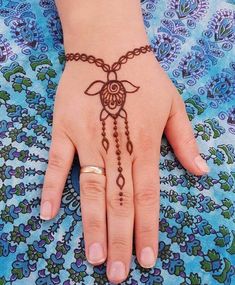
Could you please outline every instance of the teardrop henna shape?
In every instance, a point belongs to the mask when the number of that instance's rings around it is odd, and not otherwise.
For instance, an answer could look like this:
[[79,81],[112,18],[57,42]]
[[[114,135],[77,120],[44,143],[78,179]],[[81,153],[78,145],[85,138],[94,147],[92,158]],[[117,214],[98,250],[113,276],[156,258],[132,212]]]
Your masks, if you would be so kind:
[[120,173],[117,178],[116,181],[117,184],[120,189],[122,189],[125,183],[125,179],[123,175]]
[[127,116],[126,114],[125,121],[125,127],[126,131],[125,132],[127,139],[127,145],[126,143],[127,150],[129,153],[131,155],[133,151],[133,145],[130,139],[129,127],[128,124]]
[[105,120],[103,120],[102,123],[102,135],[103,139],[102,140],[102,144],[106,152],[106,154],[109,148],[109,142],[107,138],[106,137],[106,127]]
[[102,145],[104,148],[106,152],[108,152],[109,146],[109,142],[107,138],[103,138],[102,141]]
[[131,155],[133,151],[133,145],[131,141],[128,141],[126,145],[127,149],[127,150],[129,153]]

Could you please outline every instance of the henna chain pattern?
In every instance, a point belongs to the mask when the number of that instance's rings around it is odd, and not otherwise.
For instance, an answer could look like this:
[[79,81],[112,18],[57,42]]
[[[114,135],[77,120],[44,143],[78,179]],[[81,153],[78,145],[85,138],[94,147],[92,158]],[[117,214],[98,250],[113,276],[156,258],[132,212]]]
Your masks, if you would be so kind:
[[93,55],[87,55],[83,53],[82,54],[78,53],[68,53],[65,55],[66,61],[79,61],[87,62],[91,64],[95,64],[98,67],[102,68],[104,72],[116,71],[120,70],[122,65],[126,63],[130,59],[132,59],[137,56],[141,54],[144,54],[148,52],[153,51],[153,49],[150,44],[139,48],[136,48],[131,51],[129,51],[124,55],[120,57],[118,61],[112,64],[112,67],[108,64],[104,63],[103,59],[94,57]]
[[127,93],[134,93],[140,89],[138,87],[126,80],[117,80],[117,72],[121,69],[122,65],[126,64],[128,60],[140,55],[154,50],[150,45],[146,45],[128,52],[111,65],[105,63],[103,59],[94,57],[93,55],[89,55],[77,53],[66,53],[66,61],[79,61],[87,62],[103,69],[103,71],[107,73],[107,81],[105,82],[98,80],[91,83],[84,93],[89,96],[100,95],[101,103],[103,107],[100,114],[100,120],[102,123],[102,145],[107,153],[110,145],[109,140],[106,135],[106,119],[110,116],[113,120],[113,135],[115,142],[117,162],[117,167],[118,175],[116,179],[116,183],[120,190],[119,193],[119,199],[120,205],[123,205],[123,194],[122,190],[125,184],[125,178],[122,173],[123,171],[121,159],[121,153],[117,123],[117,117],[124,119],[126,140],[127,138],[126,148],[129,154],[131,155],[133,151],[133,144],[130,138],[130,133],[128,123],[128,118],[126,110],[124,108]]

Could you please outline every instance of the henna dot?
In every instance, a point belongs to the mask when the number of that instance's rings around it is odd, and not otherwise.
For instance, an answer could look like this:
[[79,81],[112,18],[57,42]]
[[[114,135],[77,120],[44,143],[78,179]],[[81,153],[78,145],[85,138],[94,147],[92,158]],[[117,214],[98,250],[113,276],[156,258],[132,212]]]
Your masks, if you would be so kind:
[[123,196],[123,193],[121,192],[119,192],[119,196]]
[[117,137],[118,135],[117,131],[116,133],[115,131],[113,134],[114,137]]
[[122,172],[123,168],[122,167],[118,167],[118,171],[121,172]]
[[124,203],[120,203],[121,207],[123,204]]
[[116,152],[117,155],[120,155],[121,153],[120,149],[119,151],[118,149]]
[[123,200],[122,196],[119,200],[122,202]]

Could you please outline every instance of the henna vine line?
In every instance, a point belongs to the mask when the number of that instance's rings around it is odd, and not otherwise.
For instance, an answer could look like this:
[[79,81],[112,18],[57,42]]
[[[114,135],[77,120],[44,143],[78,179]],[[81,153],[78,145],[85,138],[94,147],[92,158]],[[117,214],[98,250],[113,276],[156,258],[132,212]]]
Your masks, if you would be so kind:
[[114,62],[111,66],[103,61],[103,59],[97,58],[91,55],[76,53],[67,53],[65,57],[67,61],[79,61],[87,62],[103,69],[103,71],[107,73],[107,81],[105,82],[98,80],[91,83],[84,93],[89,96],[100,95],[101,103],[103,107],[100,114],[100,120],[102,123],[102,145],[106,152],[108,152],[110,143],[106,135],[106,120],[109,116],[113,118],[113,134],[116,145],[117,167],[118,175],[116,179],[116,183],[120,190],[119,196],[120,205],[123,205],[123,194],[122,190],[125,184],[125,178],[122,173],[123,171],[121,159],[121,154],[117,123],[117,118],[120,117],[124,119],[125,127],[125,133],[127,140],[126,147],[129,154],[131,155],[133,151],[133,144],[130,138],[127,113],[124,107],[127,93],[136,93],[140,88],[125,80],[117,80],[117,71],[121,69],[121,66],[125,64],[130,59],[132,59],[137,56],[152,51],[152,47],[150,45],[146,45],[128,52],[124,55],[120,57],[118,61]]

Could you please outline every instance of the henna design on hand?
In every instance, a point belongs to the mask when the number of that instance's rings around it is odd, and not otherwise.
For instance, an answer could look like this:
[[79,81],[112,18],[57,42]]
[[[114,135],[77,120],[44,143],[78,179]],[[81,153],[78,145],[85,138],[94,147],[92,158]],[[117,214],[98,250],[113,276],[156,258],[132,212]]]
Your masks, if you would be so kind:
[[105,64],[103,60],[90,55],[75,53],[66,53],[66,61],[79,60],[90,63],[90,64],[94,63],[97,67],[101,67],[107,74],[107,80],[106,82],[99,80],[93,81],[84,92],[85,94],[90,96],[99,95],[102,106],[103,107],[100,113],[100,120],[102,123],[102,145],[107,153],[110,145],[110,144],[106,134],[106,119],[110,117],[113,119],[113,135],[115,142],[117,161],[117,167],[118,175],[116,181],[116,183],[120,190],[119,197],[120,205],[123,205],[123,194],[122,190],[125,184],[125,178],[122,173],[123,171],[121,159],[121,152],[120,148],[117,121],[118,117],[124,119],[125,129],[125,134],[127,139],[126,148],[129,154],[131,155],[133,151],[133,144],[130,138],[127,113],[124,107],[126,100],[126,95],[129,93],[134,93],[138,91],[140,87],[138,87],[126,80],[118,80],[117,76],[117,72],[121,67],[125,63],[136,56],[152,51],[151,45],[146,45],[128,52],[124,55],[120,57],[118,61],[112,64],[112,66]]

